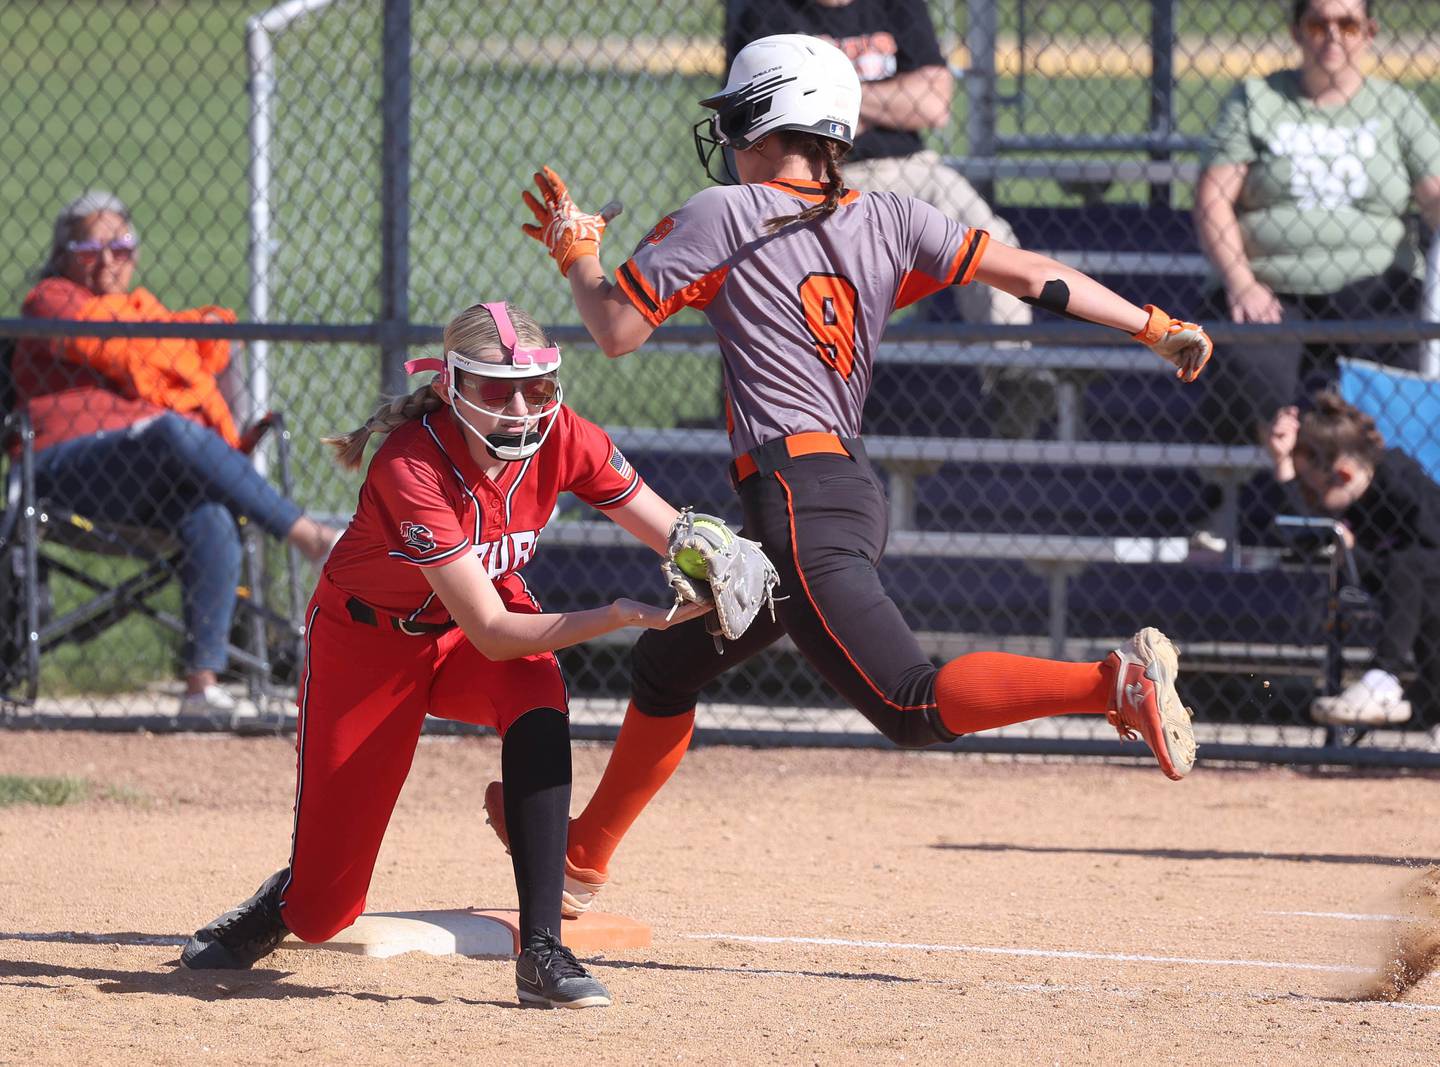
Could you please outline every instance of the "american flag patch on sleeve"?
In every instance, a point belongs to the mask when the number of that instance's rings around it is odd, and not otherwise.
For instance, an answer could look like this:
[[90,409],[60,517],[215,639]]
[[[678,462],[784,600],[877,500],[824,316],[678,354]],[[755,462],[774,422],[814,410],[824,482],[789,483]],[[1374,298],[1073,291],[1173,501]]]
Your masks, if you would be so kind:
[[613,448],[609,461],[610,466],[622,477],[629,477],[633,471],[632,467],[617,447]]

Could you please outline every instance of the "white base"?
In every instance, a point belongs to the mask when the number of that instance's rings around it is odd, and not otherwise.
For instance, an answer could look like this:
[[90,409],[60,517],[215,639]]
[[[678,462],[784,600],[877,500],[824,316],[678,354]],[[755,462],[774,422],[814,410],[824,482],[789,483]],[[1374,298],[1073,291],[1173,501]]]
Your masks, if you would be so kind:
[[469,910],[445,910],[365,914],[328,941],[314,944],[303,942],[291,935],[278,947],[282,949],[322,949],[385,958],[408,952],[421,952],[434,955],[460,955],[472,957],[514,957],[516,950],[514,928],[500,919]]

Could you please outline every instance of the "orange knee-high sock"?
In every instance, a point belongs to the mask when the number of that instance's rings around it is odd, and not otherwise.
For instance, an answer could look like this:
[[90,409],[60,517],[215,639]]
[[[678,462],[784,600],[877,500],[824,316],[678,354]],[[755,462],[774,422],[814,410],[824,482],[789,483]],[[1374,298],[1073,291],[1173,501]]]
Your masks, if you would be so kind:
[[936,680],[936,697],[941,720],[952,733],[967,734],[1052,715],[1106,713],[1114,685],[1113,672],[1103,663],[1073,663],[991,652],[966,654],[942,666]]
[[680,764],[692,736],[695,710],[668,717],[653,717],[640,712],[632,702],[629,706],[611,756],[595,792],[581,815],[571,822],[566,855],[572,865],[604,875],[613,854],[631,825]]

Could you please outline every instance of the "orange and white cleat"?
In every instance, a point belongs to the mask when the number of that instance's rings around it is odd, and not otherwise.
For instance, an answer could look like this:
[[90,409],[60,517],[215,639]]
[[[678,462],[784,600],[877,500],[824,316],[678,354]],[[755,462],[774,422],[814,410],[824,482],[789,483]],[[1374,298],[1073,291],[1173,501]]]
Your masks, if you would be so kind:
[[1106,661],[1115,665],[1116,691],[1106,715],[1108,720],[1126,740],[1143,739],[1151,749],[1165,774],[1173,780],[1179,780],[1193,768],[1197,748],[1191,723],[1192,711],[1182,703],[1175,687],[1178,670],[1179,649],[1155,627],[1146,627],[1137,632],[1127,645],[1112,652]]
[[[561,910],[562,918],[575,919],[591,908],[598,894],[607,882],[606,876],[599,872],[573,865],[567,855],[565,865],[565,877]],[[504,809],[503,782],[493,781],[487,785],[484,796],[484,806],[488,822],[508,854],[510,848]]]

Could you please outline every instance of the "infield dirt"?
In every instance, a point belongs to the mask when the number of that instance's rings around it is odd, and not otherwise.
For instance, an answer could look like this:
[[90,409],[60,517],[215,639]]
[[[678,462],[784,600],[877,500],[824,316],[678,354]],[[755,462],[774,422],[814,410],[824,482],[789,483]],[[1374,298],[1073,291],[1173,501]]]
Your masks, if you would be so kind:
[[[655,945],[592,961],[617,1000],[613,1009],[566,1013],[517,1010],[510,963],[410,955],[381,960],[321,952],[280,952],[249,973],[196,973],[177,968],[178,946],[190,931],[248,895],[289,853],[294,754],[290,739],[0,732],[0,774],[84,776],[97,798],[60,807],[0,808],[0,1062],[495,1063],[721,1062],[1178,1063],[1434,1063],[1440,1060],[1440,978],[1420,978],[1398,1002],[1352,1002],[1403,929],[1390,921],[1405,886],[1440,855],[1436,778],[1200,767],[1180,784],[1149,767],[851,751],[696,749],[618,855],[601,906],[651,922]],[[484,823],[480,795],[500,764],[494,739],[423,741],[376,870],[369,905],[374,911],[514,905],[508,860]],[[609,748],[576,745],[576,808],[596,782]]]

